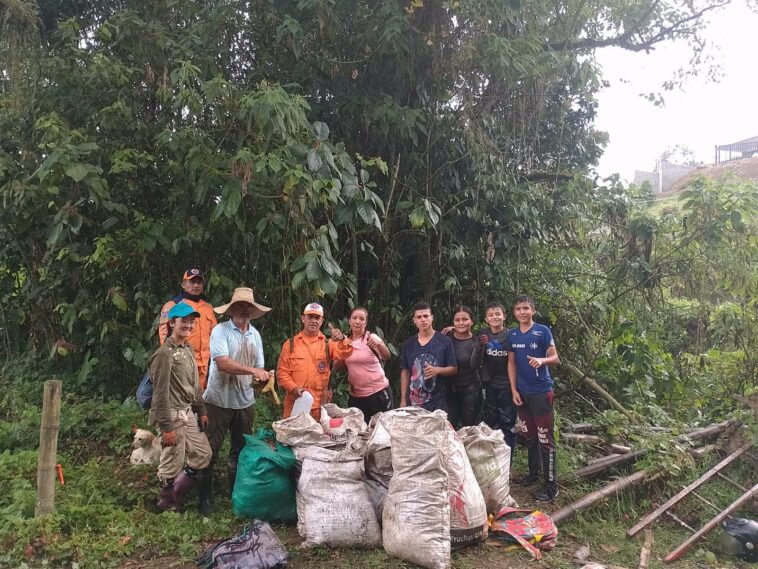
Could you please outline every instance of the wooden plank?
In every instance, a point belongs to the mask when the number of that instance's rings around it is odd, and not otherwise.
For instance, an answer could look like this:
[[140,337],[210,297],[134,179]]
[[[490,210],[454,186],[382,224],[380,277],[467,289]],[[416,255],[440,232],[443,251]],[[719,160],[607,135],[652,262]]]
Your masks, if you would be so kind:
[[651,553],[653,541],[653,532],[648,528],[645,532],[645,539],[644,544],[641,550],[640,556],[639,569],[648,569]]
[[664,558],[664,562],[668,563],[679,559],[691,546],[717,526],[726,518],[730,516],[733,512],[737,510],[744,504],[752,500],[754,496],[758,495],[758,484],[756,484],[728,507],[720,513],[694,534],[686,540],[678,547]]
[[751,447],[751,443],[747,443],[728,456],[678,493],[641,520],[627,532],[627,537],[632,537],[638,533],[657,519],[667,510],[673,506],[694,490],[711,478],[719,471],[735,460],[744,453]]

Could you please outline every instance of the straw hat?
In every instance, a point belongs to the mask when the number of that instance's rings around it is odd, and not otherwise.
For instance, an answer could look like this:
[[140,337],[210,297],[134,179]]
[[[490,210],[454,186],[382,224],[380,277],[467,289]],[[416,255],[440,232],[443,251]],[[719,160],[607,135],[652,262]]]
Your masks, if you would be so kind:
[[214,308],[214,311],[220,314],[225,314],[231,305],[237,302],[245,302],[254,306],[255,310],[251,319],[256,319],[272,309],[255,302],[252,288],[240,287],[234,290],[231,301],[228,303]]

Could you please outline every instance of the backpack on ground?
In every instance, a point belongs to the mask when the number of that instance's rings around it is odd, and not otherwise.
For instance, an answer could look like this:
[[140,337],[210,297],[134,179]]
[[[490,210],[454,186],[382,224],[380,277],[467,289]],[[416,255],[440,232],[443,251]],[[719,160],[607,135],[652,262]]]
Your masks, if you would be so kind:
[[282,569],[288,566],[289,555],[268,523],[256,520],[244,528],[243,532],[236,537],[225,540],[210,548],[197,557],[196,563],[200,569]]
[[516,509],[507,507],[502,509],[490,523],[490,535],[506,543],[518,543],[536,559],[541,559],[541,550],[549,550],[556,546],[558,531],[551,517],[543,512],[524,509]]
[[143,375],[136,392],[136,399],[141,408],[145,410],[150,410],[153,394],[153,382],[148,371]]

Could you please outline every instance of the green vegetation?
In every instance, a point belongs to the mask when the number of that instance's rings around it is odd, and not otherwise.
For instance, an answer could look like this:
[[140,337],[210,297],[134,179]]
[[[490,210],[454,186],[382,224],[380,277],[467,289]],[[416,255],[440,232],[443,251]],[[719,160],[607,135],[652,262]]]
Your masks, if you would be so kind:
[[[632,422],[560,368],[557,373],[561,421],[592,419],[617,441],[662,451],[644,460],[664,466],[681,480],[692,477],[691,466],[667,436],[651,437],[650,423],[677,431],[729,417],[752,418],[733,397],[756,393],[758,357],[758,186],[739,180],[698,180],[665,204],[654,204],[648,191],[596,179],[592,171],[607,137],[592,127],[603,77],[592,56],[605,45],[643,51],[669,39],[691,41],[693,64],[687,73],[703,71],[699,30],[716,1],[611,0],[604,3],[428,0],[294,0],[241,2],[0,0],[0,471],[10,490],[0,497],[0,564],[114,566],[127,556],[190,558],[201,542],[229,536],[240,524],[222,513],[206,524],[192,514],[157,516],[151,506],[156,484],[147,470],[126,468],[130,426],[145,419],[130,398],[156,341],[155,322],[161,304],[178,289],[178,277],[189,264],[204,267],[209,301],[220,305],[240,283],[254,286],[257,299],[275,309],[259,322],[268,362],[275,362],[282,340],[299,327],[299,303],[320,298],[335,324],[356,304],[365,305],[394,350],[409,332],[409,308],[421,298],[431,301],[439,326],[448,322],[453,304],[463,301],[480,313],[488,301],[526,292],[538,299],[538,321],[552,325],[563,360],[591,375],[639,420]],[[42,521],[31,518],[42,381],[54,376],[65,382],[59,453],[67,475],[55,515]],[[644,495],[638,509],[630,496],[579,519],[566,542],[622,536],[623,526],[649,504]],[[293,550],[306,566],[385,563],[384,554]],[[475,559],[497,548],[481,548],[456,556],[458,567],[479,566]],[[278,411],[264,401],[257,403],[260,425],[275,419]],[[566,472],[587,456],[575,448],[560,467]],[[634,547],[623,542],[624,564],[632,565]],[[571,567],[562,553],[548,562]],[[396,358],[386,370],[397,381]]]

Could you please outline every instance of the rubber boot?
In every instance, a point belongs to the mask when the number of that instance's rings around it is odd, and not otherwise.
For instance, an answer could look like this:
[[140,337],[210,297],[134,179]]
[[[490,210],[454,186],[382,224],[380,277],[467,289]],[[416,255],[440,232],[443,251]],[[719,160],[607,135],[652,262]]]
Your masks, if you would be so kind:
[[181,510],[185,498],[194,487],[197,479],[198,470],[186,467],[175,480],[173,486],[173,496],[175,505],[177,510]]
[[213,468],[209,467],[198,472],[198,486],[199,508],[200,513],[205,517],[209,516],[213,513],[212,492]]
[[173,489],[174,479],[168,479],[163,482],[161,489],[160,496],[157,506],[160,511],[171,511],[176,510],[176,504],[174,498],[174,487]]

